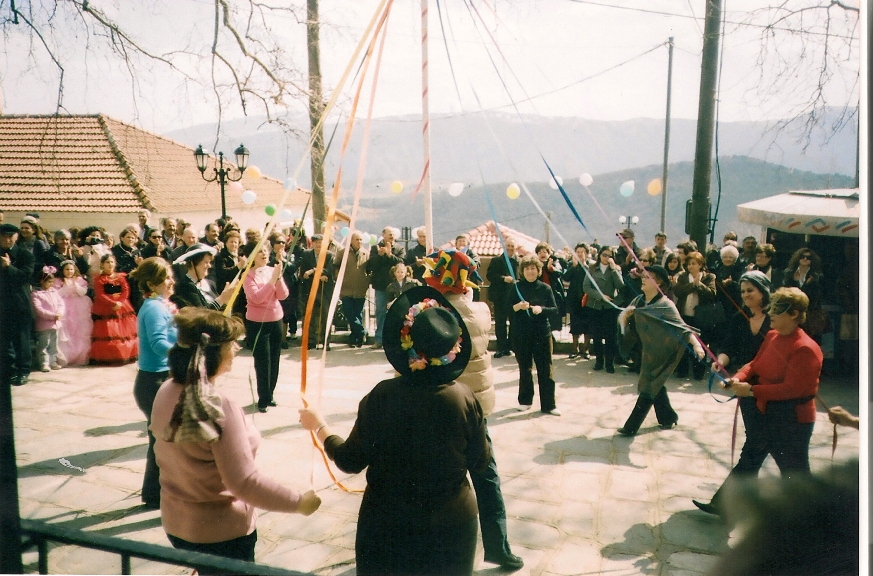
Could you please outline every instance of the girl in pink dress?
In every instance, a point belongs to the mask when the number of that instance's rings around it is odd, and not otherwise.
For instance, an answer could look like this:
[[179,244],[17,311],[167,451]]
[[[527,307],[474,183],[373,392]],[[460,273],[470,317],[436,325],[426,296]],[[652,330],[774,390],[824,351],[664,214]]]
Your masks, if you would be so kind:
[[87,295],[88,283],[80,274],[75,262],[71,260],[66,260],[60,263],[61,272],[59,277],[55,279],[55,286],[64,302],[66,311],[60,322],[60,326],[58,330],[58,361],[61,365],[70,366],[87,365],[89,360],[89,354],[93,324],[91,316],[92,301]]

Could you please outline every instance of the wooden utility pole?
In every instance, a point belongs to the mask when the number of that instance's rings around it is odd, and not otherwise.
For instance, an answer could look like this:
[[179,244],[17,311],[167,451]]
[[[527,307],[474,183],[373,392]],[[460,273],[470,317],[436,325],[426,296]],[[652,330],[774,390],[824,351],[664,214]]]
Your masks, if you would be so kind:
[[322,83],[320,67],[318,0],[307,0],[307,35],[309,78],[309,110],[312,145],[311,154],[311,186],[314,233],[322,233],[326,217],[324,166],[325,148],[324,141],[323,124],[319,125],[325,107],[322,92]]
[[669,48],[668,67],[668,77],[666,103],[665,136],[662,179],[660,227],[661,232],[666,232],[666,214],[667,192],[668,170],[669,141],[670,137],[671,109],[672,74],[673,60],[674,37],[669,37],[668,44]]
[[706,10],[700,87],[696,145],[691,208],[689,227],[691,239],[696,242],[700,251],[705,252],[707,244],[707,235],[709,231],[711,175],[716,93],[718,74],[719,40],[722,5],[722,0],[706,0]]

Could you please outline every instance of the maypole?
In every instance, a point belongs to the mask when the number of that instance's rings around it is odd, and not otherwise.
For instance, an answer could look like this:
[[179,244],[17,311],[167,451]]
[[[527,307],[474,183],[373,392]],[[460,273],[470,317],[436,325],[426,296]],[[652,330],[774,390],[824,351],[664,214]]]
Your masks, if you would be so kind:
[[421,0],[421,26],[422,40],[421,44],[422,54],[422,122],[424,161],[423,186],[425,202],[425,226],[427,239],[426,241],[428,250],[434,246],[433,237],[431,181],[430,162],[430,133],[428,91],[428,0]]

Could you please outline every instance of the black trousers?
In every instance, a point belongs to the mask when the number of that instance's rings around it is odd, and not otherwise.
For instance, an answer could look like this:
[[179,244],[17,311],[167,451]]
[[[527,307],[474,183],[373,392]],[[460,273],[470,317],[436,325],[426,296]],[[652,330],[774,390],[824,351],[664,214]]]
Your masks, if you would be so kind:
[[[253,562],[255,558],[255,547],[257,540],[257,530],[254,530],[251,534],[230,540],[213,543],[193,543],[169,534],[167,536],[174,548],[209,554],[222,557]],[[225,574],[222,572],[208,569],[201,566],[196,566],[198,574]]]
[[267,408],[273,400],[273,394],[278,380],[279,364],[281,351],[282,329],[282,320],[267,322],[257,322],[246,320],[247,340],[252,347],[258,394],[258,408]]
[[510,352],[510,347],[509,322],[512,311],[511,307],[502,304],[494,303],[494,313],[496,344],[496,350],[499,352]]
[[524,342],[517,342],[515,353],[519,371],[519,387],[518,400],[519,404],[527,406],[533,404],[534,392],[532,369],[534,364],[536,364],[541,410],[550,411],[556,407],[555,392],[555,382],[553,378],[552,353],[552,338],[550,333],[542,335],[534,336],[529,340]]
[[147,452],[146,465],[142,489],[142,499],[144,503],[155,506],[160,506],[160,493],[159,468],[156,462],[154,451],[155,437],[149,428],[151,421],[151,413],[155,397],[161,385],[169,376],[169,371],[157,372],[150,372],[139,370],[136,377],[133,391],[135,400],[140,410],[144,413],[147,423],[147,430],[149,443]]
[[0,383],[6,383],[14,376],[28,376],[31,370],[31,330],[33,321],[29,314],[20,312],[3,310],[0,314],[4,316],[0,321]]
[[598,362],[604,360],[610,365],[613,361],[617,352],[617,325],[618,311],[611,307],[599,310],[593,310],[591,329],[592,329],[591,338],[592,350],[597,358]]

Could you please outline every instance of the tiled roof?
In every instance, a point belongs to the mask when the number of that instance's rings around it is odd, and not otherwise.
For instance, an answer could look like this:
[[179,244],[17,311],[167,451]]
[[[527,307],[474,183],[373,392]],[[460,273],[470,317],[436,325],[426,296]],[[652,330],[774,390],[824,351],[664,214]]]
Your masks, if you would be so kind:
[[[0,116],[0,207],[7,211],[48,211],[102,213],[133,213],[144,207],[158,213],[169,214],[204,210],[212,207],[219,214],[221,205],[219,184],[205,182],[196,167],[192,148],[102,115],[80,115],[76,116]],[[257,193],[259,205],[278,204],[284,195],[282,181],[267,177],[256,179],[244,177],[241,184]],[[241,196],[226,189],[227,212],[231,214],[249,207],[242,203]],[[285,205],[299,211],[305,202],[305,194],[298,190]],[[215,159],[210,159],[209,175]]]
[[[502,254],[503,250],[495,228],[495,223],[492,219],[468,232],[471,250],[481,257],[494,257]],[[517,253],[522,256],[534,253],[535,246],[539,243],[539,240],[500,224],[500,231],[504,238],[511,237],[516,240],[518,246]],[[441,245],[441,249],[454,248],[454,240]]]

